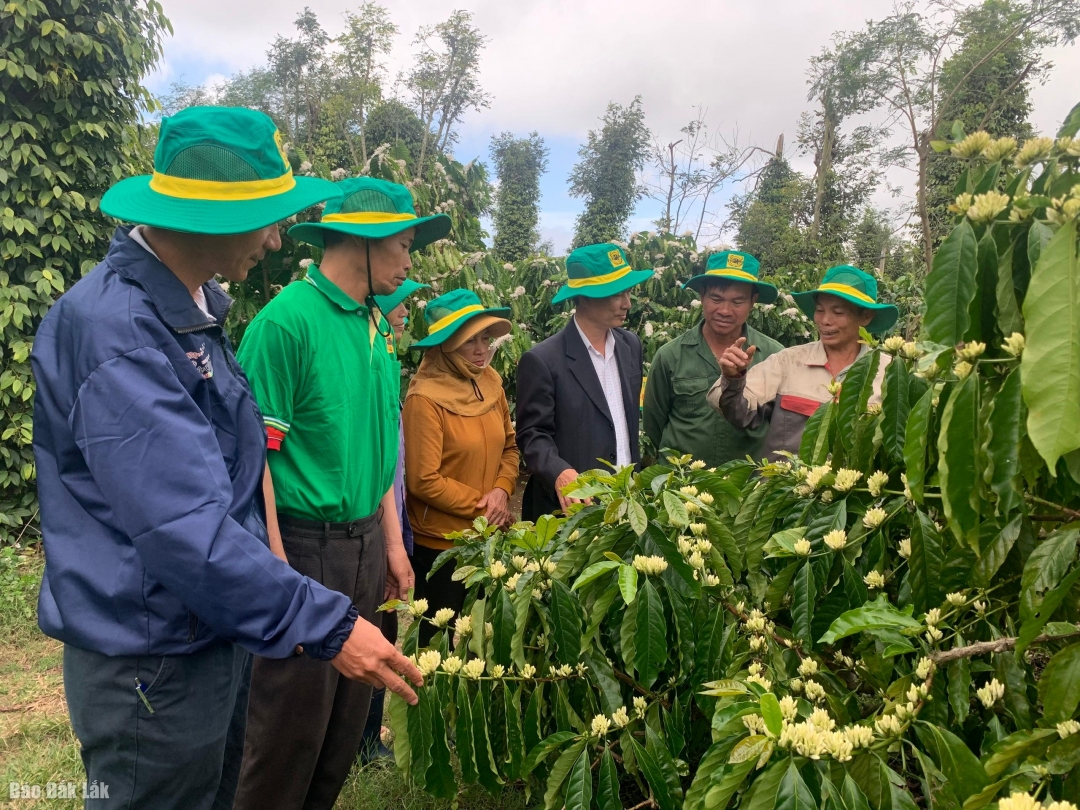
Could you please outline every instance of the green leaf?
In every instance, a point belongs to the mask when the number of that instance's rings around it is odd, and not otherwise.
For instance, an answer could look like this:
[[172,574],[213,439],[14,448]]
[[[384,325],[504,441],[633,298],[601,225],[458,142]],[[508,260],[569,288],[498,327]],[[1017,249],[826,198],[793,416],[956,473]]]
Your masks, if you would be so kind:
[[618,578],[618,585],[623,598],[627,605],[633,604],[637,596],[638,580],[639,579],[637,570],[630,565],[622,564],[619,569]]
[[[998,266],[998,249],[991,229],[987,228],[977,247],[978,265],[976,279],[975,293],[969,309],[970,324],[965,337],[965,341],[981,341],[990,346],[1000,345],[1002,338],[995,313]],[[978,193],[994,188],[999,164],[995,164],[992,170],[988,172],[979,186],[990,183],[985,190]]]
[[[774,810],[779,786],[789,767],[789,760],[782,759],[775,762],[762,774],[755,780],[741,801],[739,806],[740,810]],[[707,796],[706,808],[709,808]]]
[[717,706],[712,718],[711,725],[713,730],[719,733],[723,731],[728,724],[737,719],[760,710],[760,703],[747,700]]
[[401,772],[409,773],[411,769],[411,750],[409,730],[409,705],[395,693],[390,693],[388,711],[390,719],[390,726],[394,736],[393,751],[396,765]]
[[491,612],[492,636],[491,654],[494,662],[506,666],[512,664],[512,655],[513,637],[515,629],[515,620],[514,607],[506,590],[500,585],[495,585],[496,591],[486,602]]
[[938,441],[939,458],[938,465],[943,506],[949,527],[959,542],[965,542],[967,537],[978,525],[979,513],[972,501],[977,502],[977,488],[973,485],[977,475],[976,450],[978,443],[978,394],[979,376],[973,373],[955,386],[943,410]]
[[620,651],[628,672],[632,672],[635,666],[636,656],[636,636],[638,623],[637,619],[640,602],[636,600],[627,605],[622,617],[619,630]]
[[928,610],[941,604],[945,596],[942,584],[942,572],[945,561],[945,553],[940,536],[933,522],[921,510],[917,510],[912,524],[911,541],[911,554],[909,560],[909,580],[915,613],[920,615]]
[[473,752],[473,723],[471,703],[469,698],[466,679],[460,677],[458,681],[456,706],[457,710],[456,733],[456,751],[461,770],[462,780],[465,784],[475,784],[479,778]]
[[971,751],[967,744],[950,731],[930,723],[919,721],[916,725],[916,731],[925,748],[930,752],[960,802],[979,792],[988,784],[989,780],[980,762]]
[[521,776],[525,778],[552,753],[570,740],[576,738],[577,734],[571,731],[560,731],[552,734],[540,742],[528,753],[522,767]]
[[519,777],[520,771],[525,755],[525,743],[521,712],[521,686],[504,680],[503,687],[507,750],[504,760],[508,765],[504,772],[509,781],[516,781]]
[[635,636],[635,668],[641,683],[647,690],[654,684],[661,668],[668,658],[666,621],[660,595],[647,577],[640,589],[637,606],[637,626]]
[[935,393],[934,388],[930,387],[911,409],[905,431],[904,460],[908,486],[916,503],[922,503],[924,482],[927,468],[926,458]]
[[1023,308],[1026,325],[1026,347],[1021,359],[1023,397],[1028,409],[1027,432],[1032,443],[1045,461],[1052,475],[1056,474],[1057,460],[1080,447],[1080,263],[1076,251],[1077,226],[1074,218],[1061,227],[1046,246],[1033,270]]
[[1023,517],[1018,516],[1001,530],[990,544],[983,548],[972,572],[973,584],[977,587],[985,588],[989,587],[993,579],[1013,548],[1022,527]]
[[779,737],[782,729],[783,719],[783,715],[778,701],[775,695],[770,692],[766,692],[761,697],[759,701],[760,705],[761,715],[764,720],[766,727],[773,736]]
[[1033,220],[1028,230],[1028,235],[1026,247],[1029,267],[1034,270],[1046,247],[1054,236],[1054,231],[1042,221]]
[[1031,717],[1031,707],[1027,696],[1028,686],[1026,674],[1026,667],[1020,665],[1013,651],[994,654],[993,662],[996,677],[1006,688],[1004,700],[1005,708],[1012,717],[1018,728],[1030,728],[1032,724]]
[[580,643],[582,631],[582,622],[580,608],[577,597],[565,584],[558,580],[552,579],[551,584],[550,614],[552,629],[552,635],[556,648],[556,661],[561,664],[577,664],[580,656]]
[[599,781],[596,797],[596,803],[598,810],[623,810],[620,798],[619,780],[615,763],[609,747],[605,747],[604,752],[601,758],[598,777]]
[[1020,615],[1022,621],[1030,617],[1041,602],[1043,593],[1056,587],[1072,563],[1076,553],[1077,542],[1080,532],[1073,528],[1064,528],[1052,533],[1036,546],[1027,559],[1021,578]]
[[447,742],[442,707],[445,697],[441,690],[434,688],[427,690],[422,700],[424,707],[424,721],[431,729],[431,761],[425,777],[426,791],[438,798],[451,799],[457,792],[455,776],[451,763],[449,747]]
[[629,739],[634,756],[651,791],[659,810],[677,810],[677,799],[672,794],[663,772],[653,753],[640,745],[631,735]]
[[639,537],[644,534],[648,526],[648,518],[643,506],[635,499],[629,499],[627,515],[631,528]]
[[879,594],[876,600],[854,610],[847,611],[834,621],[827,632],[819,639],[819,643],[832,644],[841,639],[859,632],[872,631],[880,628],[901,631],[906,629],[917,631],[923,626],[908,615],[899,611],[889,603],[885,594]]
[[819,435],[823,427],[828,433],[829,420],[825,420],[829,408],[819,406],[807,420],[801,437],[798,455],[803,462],[809,464],[816,464],[815,455]]
[[585,750],[587,744],[587,740],[582,739],[567,748],[556,761],[548,777],[544,798],[544,810],[553,810],[561,806],[561,800],[563,796],[563,786],[567,779],[571,769]]
[[663,504],[669,520],[674,526],[684,527],[689,525],[689,519],[685,503],[677,496],[669,490],[664,490],[662,498]]
[[952,231],[939,247],[934,256],[933,268],[926,278],[926,288],[924,298],[927,304],[926,314],[923,319],[923,332],[926,338],[933,342],[953,346],[961,342],[969,324],[969,306],[975,294],[975,281],[977,266],[977,239],[970,224],[965,217]]
[[795,637],[812,646],[813,642],[811,627],[813,620],[815,603],[817,599],[817,588],[814,577],[813,568],[808,559],[797,572],[794,583],[794,597],[791,609],[793,619],[792,632]]
[[910,388],[911,376],[905,363],[894,358],[885,369],[881,427],[882,433],[882,447],[891,460],[897,463],[902,463],[904,458],[905,433],[910,411]]
[[963,725],[970,711],[971,690],[970,662],[969,658],[960,658],[950,663],[948,670],[948,698],[957,724]]
[[1038,692],[1043,705],[1045,723],[1054,725],[1073,718],[1080,703],[1080,642],[1066,647],[1055,654],[1043,671],[1038,682]]
[[784,568],[772,579],[766,592],[765,600],[770,611],[778,610],[790,589],[796,573],[802,564],[799,560],[791,563]]
[[645,752],[654,759],[667,786],[669,794],[677,801],[682,799],[682,788],[675,762],[667,745],[657,732],[650,725],[645,724],[646,736]]
[[1041,757],[1048,746],[1060,737],[1055,729],[1034,729],[1017,731],[993,745],[983,764],[985,773],[992,779],[1004,773],[1014,761],[1031,756]]
[[812,793],[800,774],[795,762],[791,760],[788,768],[781,779],[776,796],[775,810],[816,810],[817,804]]
[[1018,634],[1015,651],[1017,655],[1021,655],[1027,648],[1040,634],[1044,627],[1059,607],[1080,577],[1080,566],[1065,577],[1058,586],[1046,593],[1041,602],[1027,618],[1023,621]]
[[1077,103],[1070,111],[1057,134],[1056,138],[1069,137],[1075,137],[1080,130],[1080,103]]
[[593,788],[590,758],[590,752],[586,749],[581,752],[573,766],[567,781],[565,804],[565,810],[590,810],[593,794]]
[[519,596],[514,604],[515,611],[514,622],[514,634],[511,641],[511,654],[514,664],[520,669],[526,665],[524,650],[524,638],[532,605],[532,600],[527,592]]
[[[881,355],[875,351],[867,353],[857,360],[848,370],[843,380],[836,417],[840,425],[854,425],[860,416],[866,412],[866,407],[874,388],[874,380],[876,376]],[[852,448],[854,432],[850,430],[843,430],[840,435],[841,444],[849,450]]]
[[427,788],[426,776],[431,763],[432,734],[430,721],[426,707],[427,693],[434,687],[426,686],[417,690],[418,704],[409,710],[408,730],[409,746],[412,754],[409,775],[419,788],[423,790]]
[[604,560],[587,567],[581,574],[574,583],[571,590],[577,591],[604,575],[619,567],[622,563],[610,560]]
[[625,704],[619,683],[614,674],[612,665],[601,651],[583,653],[582,659],[595,681],[598,688],[598,695],[604,714],[611,715]]

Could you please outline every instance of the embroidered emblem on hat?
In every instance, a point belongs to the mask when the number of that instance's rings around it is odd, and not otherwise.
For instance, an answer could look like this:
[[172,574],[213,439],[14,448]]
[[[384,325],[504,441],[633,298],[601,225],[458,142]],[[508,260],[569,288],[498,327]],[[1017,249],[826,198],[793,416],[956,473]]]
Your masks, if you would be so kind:
[[616,249],[609,252],[608,255],[609,260],[612,266],[616,268],[620,267],[625,263],[621,251]]
[[186,354],[193,364],[195,368],[205,380],[212,378],[214,373],[211,359],[206,349],[205,344],[202,344],[198,351],[188,352]]
[[732,253],[727,256],[726,269],[742,269],[744,265],[744,258],[742,255]]
[[286,167],[290,167],[290,163],[281,132],[279,130],[275,130],[274,135],[274,139]]

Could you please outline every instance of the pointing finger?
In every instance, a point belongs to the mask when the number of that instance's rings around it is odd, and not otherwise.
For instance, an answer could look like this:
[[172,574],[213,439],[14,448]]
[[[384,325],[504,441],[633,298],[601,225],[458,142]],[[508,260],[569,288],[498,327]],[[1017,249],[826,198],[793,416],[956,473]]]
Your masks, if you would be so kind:
[[419,702],[416,693],[399,676],[391,671],[387,670],[380,673],[379,677],[383,682],[385,688],[398,695],[411,705],[415,706]]

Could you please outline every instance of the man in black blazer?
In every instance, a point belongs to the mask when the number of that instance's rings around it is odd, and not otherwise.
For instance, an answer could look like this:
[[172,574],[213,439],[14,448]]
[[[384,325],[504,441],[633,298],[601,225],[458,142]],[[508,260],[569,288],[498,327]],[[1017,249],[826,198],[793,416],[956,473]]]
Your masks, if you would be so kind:
[[522,518],[529,521],[567,506],[574,501],[560,492],[583,471],[602,466],[603,461],[619,466],[639,463],[639,406],[642,381],[642,345],[639,336],[622,328],[630,308],[630,289],[653,276],[651,270],[632,270],[623,251],[614,244],[599,244],[576,249],[566,259],[568,282],[553,298],[553,303],[575,298],[576,313],[562,331],[533,347],[520,359],[517,374],[517,441],[531,475],[523,496]]

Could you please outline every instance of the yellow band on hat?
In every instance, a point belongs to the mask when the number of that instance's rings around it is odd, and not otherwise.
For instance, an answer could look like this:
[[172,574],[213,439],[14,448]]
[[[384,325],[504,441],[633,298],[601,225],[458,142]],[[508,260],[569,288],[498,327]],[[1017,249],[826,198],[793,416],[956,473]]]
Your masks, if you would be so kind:
[[451,325],[459,319],[467,315],[483,311],[484,307],[481,305],[470,305],[448,315],[442,318],[429,326],[429,335],[442,330]]
[[408,221],[417,219],[415,214],[406,213],[368,212],[355,212],[353,213],[337,213],[327,214],[322,217],[321,222],[326,223],[371,224],[379,224]]
[[604,275],[578,279],[568,278],[568,286],[575,289],[588,286],[600,285],[619,280],[631,272],[631,268],[629,265],[619,270]]
[[291,168],[286,173],[277,178],[265,180],[230,182],[192,179],[166,175],[155,171],[148,185],[152,190],[163,195],[177,198],[208,201],[249,201],[278,195],[292,190],[296,184]]
[[720,268],[720,269],[706,270],[705,275],[726,277],[742,279],[752,283],[758,283],[760,280],[755,276],[747,272],[737,270]]
[[816,292],[834,292],[849,295],[858,299],[866,303],[874,304],[878,303],[874,299],[864,293],[853,287],[845,284],[829,283],[820,285]]

